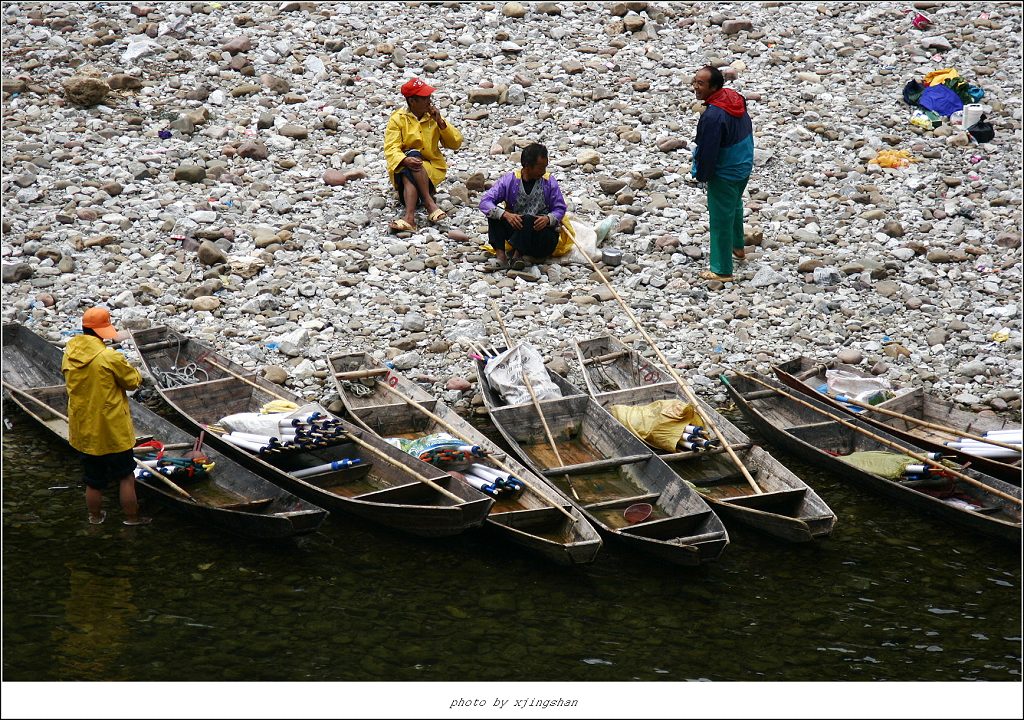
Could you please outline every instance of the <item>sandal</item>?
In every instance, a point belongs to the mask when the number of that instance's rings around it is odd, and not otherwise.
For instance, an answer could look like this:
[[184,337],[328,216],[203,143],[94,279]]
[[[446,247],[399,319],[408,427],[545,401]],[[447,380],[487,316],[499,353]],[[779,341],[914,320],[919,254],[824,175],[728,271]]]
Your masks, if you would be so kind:
[[512,261],[511,265],[511,269],[516,270],[524,270],[527,266],[525,261],[521,258],[517,258]]
[[733,282],[733,275],[720,275],[709,270],[701,270],[698,276],[702,279],[710,281],[715,280],[721,282]]
[[508,269],[508,265],[507,261],[503,261],[495,257],[496,258],[489,258],[484,264],[484,272],[495,272]]
[[151,517],[140,516],[134,520],[129,520],[127,519],[123,520],[123,525],[128,526],[136,526],[147,525],[153,522]]
[[447,218],[447,216],[445,212],[439,208],[429,214],[428,219],[430,222],[436,224],[441,221]]
[[745,260],[745,250],[739,250],[733,249],[732,254],[734,259],[741,262]]
[[392,222],[389,226],[389,230],[394,233],[401,232],[415,232],[417,228],[401,218]]
[[101,511],[98,519],[94,519],[90,514],[89,519],[89,523],[95,525],[102,524],[105,520],[107,515],[106,511]]

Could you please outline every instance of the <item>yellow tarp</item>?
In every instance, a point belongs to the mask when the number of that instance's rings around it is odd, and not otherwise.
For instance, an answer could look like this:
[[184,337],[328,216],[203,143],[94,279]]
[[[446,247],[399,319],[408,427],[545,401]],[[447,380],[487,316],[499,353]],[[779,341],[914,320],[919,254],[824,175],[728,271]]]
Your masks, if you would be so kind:
[[923,85],[930,86],[943,83],[946,80],[958,77],[960,76],[957,70],[953,68],[946,68],[934,71],[933,71],[926,74],[923,79]]
[[706,425],[704,421],[692,405],[677,399],[667,399],[640,406],[620,405],[612,405],[609,410],[613,416],[639,438],[652,447],[670,452],[675,452],[686,425]]

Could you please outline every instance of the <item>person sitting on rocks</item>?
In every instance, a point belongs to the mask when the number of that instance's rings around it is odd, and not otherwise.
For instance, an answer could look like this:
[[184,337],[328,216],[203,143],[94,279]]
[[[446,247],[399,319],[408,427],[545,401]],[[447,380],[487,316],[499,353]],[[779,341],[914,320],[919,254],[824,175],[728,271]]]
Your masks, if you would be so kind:
[[[526,263],[523,257],[545,258],[555,250],[559,237],[559,227],[567,208],[557,181],[546,169],[548,164],[548,150],[540,143],[532,143],[523,149],[521,156],[521,169],[506,174],[483,195],[479,207],[488,220],[488,239],[496,257],[489,266],[490,270],[502,269],[508,265],[506,242],[512,249],[511,268],[524,270]],[[504,208],[497,206],[503,202]]]
[[415,211],[417,204],[422,203],[427,211],[430,223],[440,222],[447,216],[437,205],[434,199],[435,187],[446,177],[447,165],[438,145],[454,150],[460,149],[463,138],[458,130],[446,122],[429,96],[436,90],[419,78],[413,78],[401,86],[401,92],[407,103],[407,107],[393,112],[388,121],[384,138],[384,153],[390,180],[395,187],[404,206],[404,216],[391,223],[391,232],[415,231]]

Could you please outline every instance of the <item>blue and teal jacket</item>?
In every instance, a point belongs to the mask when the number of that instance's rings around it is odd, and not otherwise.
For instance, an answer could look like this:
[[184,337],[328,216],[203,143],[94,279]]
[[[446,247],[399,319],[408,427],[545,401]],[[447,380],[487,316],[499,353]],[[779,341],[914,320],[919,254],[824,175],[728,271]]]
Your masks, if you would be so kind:
[[710,96],[705,102],[707,106],[698,123],[697,127],[691,175],[700,182],[707,182],[713,178],[734,181],[739,181],[748,178],[752,172],[754,143],[751,120],[746,110],[746,100],[732,89],[722,88]]

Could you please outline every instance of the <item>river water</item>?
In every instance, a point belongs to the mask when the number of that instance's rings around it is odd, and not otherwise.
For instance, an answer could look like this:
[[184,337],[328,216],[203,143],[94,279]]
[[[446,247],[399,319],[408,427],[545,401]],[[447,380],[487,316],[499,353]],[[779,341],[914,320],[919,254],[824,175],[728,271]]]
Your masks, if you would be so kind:
[[[319,680],[348,681],[938,681],[1021,681],[1021,558],[1019,549],[974,536],[844,484],[778,452],[778,456],[815,488],[840,518],[834,537],[811,546],[791,546],[742,528],[730,527],[732,542],[717,564],[686,570],[607,544],[594,565],[576,569],[557,567],[482,532],[437,541],[405,537],[348,516],[332,516],[316,534],[278,544],[261,544],[190,524],[172,513],[151,508],[156,521],[148,527],[123,528],[115,497],[105,500],[110,516],[104,525],[88,525],[78,467],[66,449],[8,401],[3,412],[11,426],[3,434],[3,670],[4,681]],[[733,414],[730,418],[753,436],[750,427]]]

